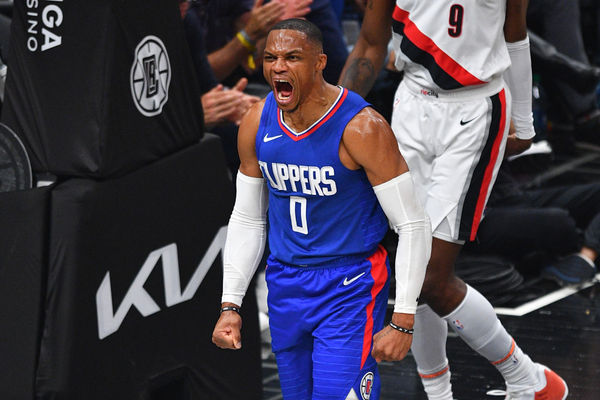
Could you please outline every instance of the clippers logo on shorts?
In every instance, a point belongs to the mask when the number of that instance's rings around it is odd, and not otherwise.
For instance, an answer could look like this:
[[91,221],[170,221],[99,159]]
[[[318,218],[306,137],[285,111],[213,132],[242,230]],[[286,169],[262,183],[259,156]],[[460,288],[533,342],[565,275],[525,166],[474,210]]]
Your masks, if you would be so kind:
[[373,386],[374,376],[372,372],[367,372],[363,377],[361,381],[360,392],[361,390],[361,396],[363,400],[369,400],[371,395]]
[[168,92],[171,75],[171,69],[168,54],[163,43],[158,37],[150,35],[145,37],[137,46],[135,51],[134,62],[132,66],[130,80],[132,96],[137,109],[145,116],[150,117],[160,114],[168,99]]

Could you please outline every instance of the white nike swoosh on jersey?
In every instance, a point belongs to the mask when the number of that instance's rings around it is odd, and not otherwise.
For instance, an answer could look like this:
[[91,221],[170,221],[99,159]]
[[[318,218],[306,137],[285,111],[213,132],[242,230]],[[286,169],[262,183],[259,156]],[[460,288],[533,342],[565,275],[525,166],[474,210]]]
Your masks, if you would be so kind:
[[280,135],[276,136],[268,137],[268,131],[267,133],[264,137],[263,140],[265,143],[283,136],[284,135]]
[[349,280],[348,280],[347,276],[344,280],[343,283],[344,286],[346,286],[352,283],[358,279],[363,275],[366,273],[364,272],[356,276]]

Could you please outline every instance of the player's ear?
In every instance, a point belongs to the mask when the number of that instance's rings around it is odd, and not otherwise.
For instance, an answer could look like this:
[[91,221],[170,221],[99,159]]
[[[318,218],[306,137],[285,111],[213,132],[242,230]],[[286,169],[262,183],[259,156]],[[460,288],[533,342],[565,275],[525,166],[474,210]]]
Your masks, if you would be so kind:
[[318,71],[322,71],[324,70],[327,63],[327,55],[323,53],[318,54],[318,58],[316,67]]

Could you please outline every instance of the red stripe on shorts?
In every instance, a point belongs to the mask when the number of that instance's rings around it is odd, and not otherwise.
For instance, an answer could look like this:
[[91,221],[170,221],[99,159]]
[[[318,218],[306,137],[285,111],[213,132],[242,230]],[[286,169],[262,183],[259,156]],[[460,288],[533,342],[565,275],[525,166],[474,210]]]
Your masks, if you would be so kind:
[[373,312],[377,295],[381,292],[387,280],[388,276],[386,262],[387,254],[383,247],[380,244],[377,251],[367,259],[371,264],[371,275],[374,282],[371,291],[371,299],[366,308],[367,318],[365,326],[365,330],[361,363],[361,369],[362,369],[370,353],[372,344],[374,320],[373,319]]
[[501,114],[499,126],[493,145],[488,165],[486,167],[482,183],[477,201],[471,229],[470,239],[471,241],[475,240],[478,228],[482,218],[486,200],[492,179],[493,172],[497,161],[500,147],[503,139],[506,122],[506,104],[505,91],[503,90],[498,94],[501,105]]

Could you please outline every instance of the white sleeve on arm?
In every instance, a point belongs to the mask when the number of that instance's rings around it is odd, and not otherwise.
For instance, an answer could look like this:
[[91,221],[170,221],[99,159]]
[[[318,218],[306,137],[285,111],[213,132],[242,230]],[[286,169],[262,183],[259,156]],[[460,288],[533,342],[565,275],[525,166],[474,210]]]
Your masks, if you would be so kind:
[[532,139],[535,135],[535,131],[533,125],[532,102],[532,71],[529,38],[527,37],[519,42],[507,42],[507,46],[511,61],[511,66],[504,72],[504,78],[510,90],[512,97],[512,118],[516,131],[516,136],[520,139]]
[[396,294],[394,312],[414,314],[423,283],[428,262],[430,257],[432,239],[430,219],[416,197],[410,172],[406,172],[384,183],[373,187],[378,200],[394,231],[398,234],[399,238],[395,264],[396,286]]
[[268,205],[268,189],[263,178],[248,177],[238,170],[236,182],[236,200],[229,222],[226,241],[223,256],[223,287],[222,302],[231,302],[241,307],[244,295],[262,257],[266,240],[266,213]]

